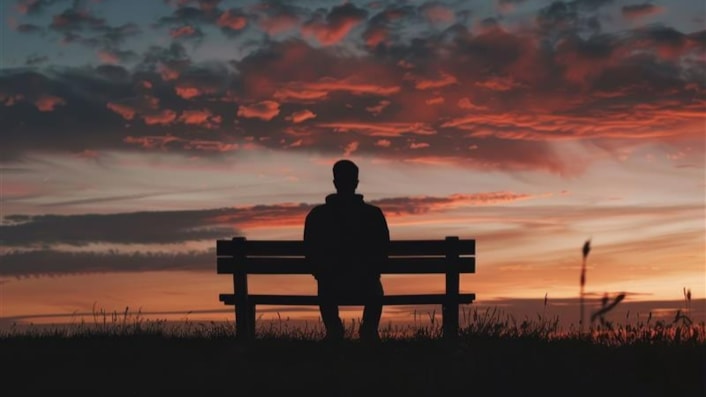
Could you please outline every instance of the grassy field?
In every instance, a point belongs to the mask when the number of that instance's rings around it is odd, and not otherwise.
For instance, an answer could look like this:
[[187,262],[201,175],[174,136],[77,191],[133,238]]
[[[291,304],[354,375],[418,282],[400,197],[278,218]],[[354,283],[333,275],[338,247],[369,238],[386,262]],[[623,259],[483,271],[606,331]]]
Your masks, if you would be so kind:
[[145,321],[126,315],[103,315],[102,320],[61,328],[28,328],[7,332],[0,337],[0,355],[3,361],[2,394],[6,396],[77,395],[101,396],[222,395],[253,396],[310,395],[319,396],[419,396],[472,395],[485,396],[550,395],[573,396],[706,396],[706,325],[689,323],[688,318],[676,316],[675,320],[624,326],[598,322],[583,332],[576,329],[560,330],[555,320],[544,319],[516,321],[492,311],[470,315],[457,340],[448,342],[441,338],[438,324],[401,329],[381,328],[382,341],[376,345],[364,345],[351,334],[355,324],[349,324],[350,339],[338,344],[324,343],[320,327],[290,327],[286,320],[259,327],[256,341],[244,342],[235,340],[233,326],[213,323],[187,323],[170,326],[163,322]]

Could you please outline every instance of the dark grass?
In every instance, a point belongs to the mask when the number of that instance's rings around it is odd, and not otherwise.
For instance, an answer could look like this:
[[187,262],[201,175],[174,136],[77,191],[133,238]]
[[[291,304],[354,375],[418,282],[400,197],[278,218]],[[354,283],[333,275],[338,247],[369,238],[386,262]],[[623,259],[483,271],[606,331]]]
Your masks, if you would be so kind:
[[[89,324],[82,323],[66,328],[33,328],[8,332],[0,337],[0,354],[3,364],[1,393],[6,396],[83,395],[97,396],[226,395],[249,396],[500,396],[548,395],[569,396],[706,396],[706,326],[683,321],[646,323],[628,326],[610,324],[594,325],[589,332],[581,333],[574,329],[560,330],[556,318],[516,321],[495,311],[481,312],[473,311],[455,341],[443,340],[437,323],[403,328],[381,327],[382,341],[376,345],[365,344],[352,337],[338,344],[321,341],[323,333],[319,326],[291,327],[286,320],[261,326],[256,341],[244,342],[235,340],[232,325],[188,323],[172,327],[163,322],[116,316]],[[356,325],[348,324],[350,337]]]

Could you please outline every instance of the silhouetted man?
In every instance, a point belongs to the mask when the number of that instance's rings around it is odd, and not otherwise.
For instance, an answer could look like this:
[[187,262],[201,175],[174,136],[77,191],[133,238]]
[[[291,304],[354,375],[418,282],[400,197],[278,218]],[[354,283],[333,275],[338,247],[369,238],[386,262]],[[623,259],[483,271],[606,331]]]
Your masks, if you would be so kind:
[[319,205],[312,209],[305,219],[304,240],[307,252],[307,258],[314,266],[320,300],[320,310],[328,339],[343,339],[344,330],[339,314],[338,304],[341,300],[352,299],[363,299],[365,304],[362,321],[359,331],[360,338],[366,340],[377,340],[379,323],[382,311],[383,288],[380,279],[380,267],[387,258],[387,247],[390,240],[388,227],[383,212],[377,207],[364,202],[362,195],[355,193],[358,183],[358,168],[351,160],[340,160],[333,165],[333,180],[337,193],[328,195],[325,204]]

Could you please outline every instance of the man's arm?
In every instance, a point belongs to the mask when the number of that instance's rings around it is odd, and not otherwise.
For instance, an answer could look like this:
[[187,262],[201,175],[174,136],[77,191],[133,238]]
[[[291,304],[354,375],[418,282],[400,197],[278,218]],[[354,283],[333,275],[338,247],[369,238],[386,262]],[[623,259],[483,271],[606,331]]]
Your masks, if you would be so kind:
[[318,279],[321,267],[320,250],[320,233],[314,208],[307,216],[305,221],[303,237],[305,253],[305,257],[307,262],[313,265],[313,276]]
[[375,238],[375,250],[374,255],[376,259],[376,271],[378,272],[387,260],[388,256],[390,238],[389,229],[384,215],[381,209],[377,208],[374,234]]

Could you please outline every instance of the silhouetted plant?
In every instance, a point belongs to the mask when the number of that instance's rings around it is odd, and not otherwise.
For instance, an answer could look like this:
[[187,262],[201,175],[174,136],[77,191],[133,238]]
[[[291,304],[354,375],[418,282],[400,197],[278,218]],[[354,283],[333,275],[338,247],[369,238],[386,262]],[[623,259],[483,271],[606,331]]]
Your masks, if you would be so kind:
[[590,251],[590,238],[584,244],[582,250],[583,257],[580,278],[580,318],[579,323],[580,331],[583,331],[584,317],[584,290],[586,282],[586,268],[587,258]]
[[601,325],[605,325],[605,315],[610,311],[616,307],[625,297],[625,293],[619,293],[611,303],[608,294],[605,294],[601,301],[601,308],[595,312],[591,316],[591,324],[598,318],[601,324]]

